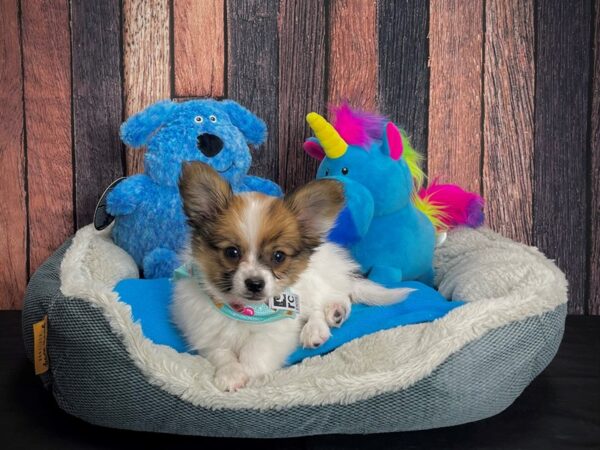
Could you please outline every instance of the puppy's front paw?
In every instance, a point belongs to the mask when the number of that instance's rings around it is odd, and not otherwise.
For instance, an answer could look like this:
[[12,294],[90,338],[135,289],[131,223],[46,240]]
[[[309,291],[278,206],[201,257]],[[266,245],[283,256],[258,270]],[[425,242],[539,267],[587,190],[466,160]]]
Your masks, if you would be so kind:
[[326,306],[325,311],[325,316],[327,323],[330,327],[340,327],[349,315],[350,311],[350,304],[347,305],[339,303],[335,303]]
[[244,387],[248,381],[249,377],[238,365],[229,364],[229,365],[220,368],[216,371],[215,378],[215,386],[222,391],[234,392]]
[[318,347],[328,340],[331,334],[326,322],[319,320],[309,320],[302,329],[300,339],[304,348],[316,348]]

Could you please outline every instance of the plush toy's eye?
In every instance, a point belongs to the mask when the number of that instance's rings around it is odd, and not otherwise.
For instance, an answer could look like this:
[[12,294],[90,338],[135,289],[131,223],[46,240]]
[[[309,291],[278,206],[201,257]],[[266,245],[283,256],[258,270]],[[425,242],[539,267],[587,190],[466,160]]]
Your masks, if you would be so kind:
[[210,115],[209,118],[210,121],[214,123],[218,122],[217,121],[217,117],[213,115]]
[[224,253],[225,257],[231,260],[237,260],[240,258],[241,254],[240,250],[236,247],[231,246],[233,247],[227,247],[224,251]]
[[325,176],[329,176],[329,169],[326,169],[325,172]]
[[341,172],[343,175],[347,175],[349,173],[349,169],[345,167],[344,166],[341,170]]
[[277,265],[282,263],[285,259],[286,257],[285,253],[284,253],[280,251],[274,251],[272,255],[272,259],[273,263]]
[[196,116],[194,119],[195,122],[198,123],[202,123],[203,121],[203,117],[201,116]]

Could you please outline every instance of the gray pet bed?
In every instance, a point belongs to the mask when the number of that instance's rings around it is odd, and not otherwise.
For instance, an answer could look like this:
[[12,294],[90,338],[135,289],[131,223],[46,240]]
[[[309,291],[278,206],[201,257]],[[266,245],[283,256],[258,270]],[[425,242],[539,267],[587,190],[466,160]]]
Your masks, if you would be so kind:
[[448,298],[465,299],[468,303],[431,323],[412,325],[376,333],[353,341],[323,357],[315,357],[252,382],[247,388],[235,393],[222,393],[213,385],[214,368],[205,359],[151,343],[142,333],[140,326],[132,321],[130,310],[111,289],[119,279],[137,276],[137,269],[129,256],[113,244],[108,235],[86,226],[58,250],[33,276],[27,292],[23,314],[23,332],[28,355],[33,358],[32,325],[48,315],[47,351],[50,369],[40,376],[62,409],[91,423],[118,428],[193,435],[240,437],[283,437],[336,433],[369,433],[427,429],[454,425],[486,418],[506,409],[552,359],[562,338],[567,301],[565,276],[537,250],[513,242],[487,230],[458,229],[435,251],[439,291]]

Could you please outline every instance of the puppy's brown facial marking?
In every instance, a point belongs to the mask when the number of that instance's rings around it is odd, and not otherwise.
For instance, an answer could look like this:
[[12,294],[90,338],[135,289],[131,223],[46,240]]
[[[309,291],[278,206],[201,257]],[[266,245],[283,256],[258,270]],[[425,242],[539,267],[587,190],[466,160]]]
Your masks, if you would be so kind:
[[185,166],[180,183],[180,189],[186,214],[192,229],[192,255],[197,260],[210,284],[231,301],[236,301],[240,299],[263,301],[267,298],[279,294],[287,287],[295,283],[308,264],[312,252],[322,241],[343,206],[344,199],[342,185],[332,180],[314,181],[281,199],[255,193],[233,194],[229,185],[210,167],[202,163],[193,163]]
[[302,271],[306,268],[312,249],[307,246],[303,239],[301,228],[296,216],[281,199],[271,199],[265,215],[261,218],[260,229],[257,240],[259,259],[265,266],[269,267],[274,276],[284,288],[294,283]]

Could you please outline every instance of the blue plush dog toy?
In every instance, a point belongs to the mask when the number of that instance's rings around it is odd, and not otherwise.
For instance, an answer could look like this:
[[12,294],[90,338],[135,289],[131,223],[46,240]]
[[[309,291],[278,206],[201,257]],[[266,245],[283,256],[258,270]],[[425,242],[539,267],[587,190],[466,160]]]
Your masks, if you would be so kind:
[[234,101],[205,99],[179,103],[168,100],[158,102],[129,118],[121,127],[121,138],[128,145],[135,148],[146,147],[144,174],[134,175],[117,184],[107,198],[107,212],[115,217],[115,223],[112,233],[113,240],[133,257],[146,278],[169,277],[178,265],[177,253],[184,245],[188,231],[178,189],[178,181],[183,163],[194,161],[201,161],[210,165],[229,181],[235,192],[257,191],[276,196],[282,195],[278,185],[266,179],[247,175],[251,162],[251,156],[248,145],[259,145],[266,140],[266,125],[262,120]]

